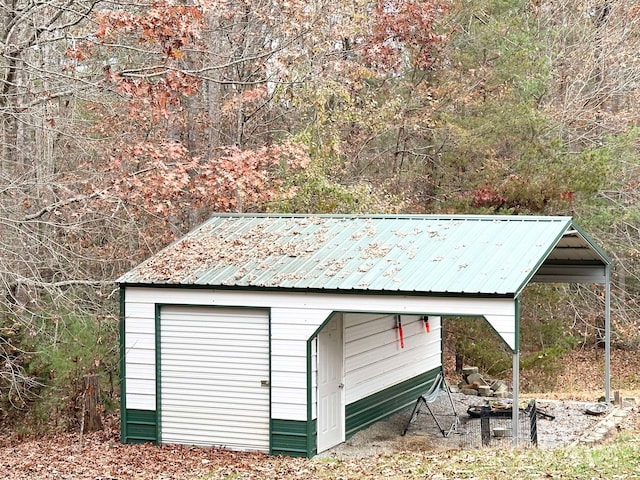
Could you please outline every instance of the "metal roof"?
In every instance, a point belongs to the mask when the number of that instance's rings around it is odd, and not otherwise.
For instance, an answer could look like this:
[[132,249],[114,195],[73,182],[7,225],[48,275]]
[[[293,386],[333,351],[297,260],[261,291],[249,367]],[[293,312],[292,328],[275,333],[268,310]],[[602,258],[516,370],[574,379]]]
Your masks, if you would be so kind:
[[605,268],[611,261],[587,235],[574,225],[571,217],[440,215],[357,216],[347,215],[224,214],[216,216],[118,279],[120,284],[191,285],[234,288],[258,288],[335,291],[399,292],[428,294],[517,295],[530,281],[563,282],[604,282]]

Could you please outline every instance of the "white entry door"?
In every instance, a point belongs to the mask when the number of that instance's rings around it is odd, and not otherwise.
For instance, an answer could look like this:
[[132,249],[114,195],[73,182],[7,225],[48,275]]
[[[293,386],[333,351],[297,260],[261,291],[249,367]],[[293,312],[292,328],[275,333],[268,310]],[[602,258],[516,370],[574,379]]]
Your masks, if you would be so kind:
[[343,347],[343,321],[341,315],[335,315],[323,329],[318,336],[318,442],[317,449],[319,453],[345,441],[344,372]]

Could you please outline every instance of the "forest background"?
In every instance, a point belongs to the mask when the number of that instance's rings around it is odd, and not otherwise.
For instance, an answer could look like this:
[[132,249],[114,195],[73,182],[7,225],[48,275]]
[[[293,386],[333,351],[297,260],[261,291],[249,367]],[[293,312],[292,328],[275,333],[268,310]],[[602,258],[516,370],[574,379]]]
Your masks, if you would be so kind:
[[[640,345],[637,315],[640,211],[640,6],[634,0],[544,0],[214,0],[131,2],[100,0],[0,0],[0,423],[33,432],[79,426],[86,376],[101,378],[103,410],[115,409],[118,399],[118,276],[217,212],[384,213],[449,213],[571,215],[613,258],[612,301],[613,347],[637,354]],[[601,346],[604,322],[603,291],[597,286],[531,286],[523,296],[522,376],[525,390],[552,389],[567,353]],[[472,361],[488,374],[509,375],[510,355],[480,320],[448,320],[446,348],[460,362]]]

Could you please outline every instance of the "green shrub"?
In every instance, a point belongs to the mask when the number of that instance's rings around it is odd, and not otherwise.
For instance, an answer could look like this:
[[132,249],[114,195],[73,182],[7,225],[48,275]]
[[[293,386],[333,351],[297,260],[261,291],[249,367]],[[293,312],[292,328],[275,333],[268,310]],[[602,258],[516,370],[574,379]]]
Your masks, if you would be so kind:
[[103,413],[107,413],[114,409],[117,404],[116,386],[118,381],[118,342],[117,321],[112,318],[87,319],[70,316],[65,317],[53,316],[41,320],[39,334],[33,338],[33,349],[35,353],[28,366],[30,374],[39,379],[43,385],[39,392],[38,398],[31,406],[26,427],[39,432],[54,429],[76,429],[80,424],[85,375],[98,375],[101,383],[101,401]]

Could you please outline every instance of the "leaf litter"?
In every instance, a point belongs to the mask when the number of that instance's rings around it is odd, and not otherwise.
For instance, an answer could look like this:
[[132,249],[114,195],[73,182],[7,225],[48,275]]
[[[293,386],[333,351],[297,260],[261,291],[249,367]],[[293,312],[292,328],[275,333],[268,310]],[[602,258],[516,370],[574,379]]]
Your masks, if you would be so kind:
[[[520,478],[579,478],[577,468],[573,472],[560,470],[570,464],[576,464],[586,472],[594,454],[598,456],[599,468],[591,472],[596,475],[606,472],[607,478],[630,478],[626,472],[640,468],[640,457],[636,456],[640,445],[640,408],[636,406],[623,423],[597,447],[610,450],[598,453],[586,447],[576,449],[569,447],[508,450],[477,449],[465,450],[448,447],[435,438],[424,438],[420,435],[390,438],[379,435],[362,444],[358,455],[340,455],[324,454],[311,459],[271,456],[260,453],[235,452],[216,448],[145,444],[120,444],[118,417],[104,419],[106,427],[103,431],[80,436],[76,433],[64,433],[42,437],[24,439],[15,434],[0,430],[0,477],[9,480],[89,479],[96,480],[183,480],[252,479],[373,479],[432,478],[437,479],[470,478],[483,479],[513,476]],[[592,364],[592,356],[584,352],[572,358],[571,378],[562,378],[566,385],[586,388],[579,392],[549,394],[548,400],[560,400],[559,409],[584,395],[594,396],[588,389],[597,383],[597,369],[583,369],[579,365]],[[627,355],[622,355],[626,363],[621,366],[619,357],[614,354],[614,371],[620,376],[638,369],[631,366]],[[567,411],[568,431],[578,418]],[[559,419],[564,415],[562,410],[556,410]],[[553,422],[545,422],[541,425],[551,427]],[[376,441],[381,448],[371,448]],[[631,394],[639,395],[635,387]],[[558,425],[558,437],[562,430]]]
[[[447,478],[495,478],[487,476],[505,469],[517,469],[521,474],[532,473],[531,454],[544,461],[546,457],[558,455],[553,449],[500,450],[499,455],[489,449],[476,449],[465,451],[440,447],[432,443],[423,443],[414,449],[404,450],[389,449],[386,453],[373,453],[362,456],[320,456],[310,459],[270,456],[262,453],[236,452],[217,448],[145,444],[120,444],[117,419],[113,419],[104,431],[84,435],[81,440],[78,434],[66,433],[48,437],[19,441],[6,436],[0,444],[0,470],[4,478],[15,480],[50,479],[136,480],[221,479],[356,479]],[[637,407],[624,430],[640,435],[639,413]],[[576,457],[582,458],[584,454],[579,451],[568,454]],[[539,471],[534,476],[522,478],[542,478]]]

